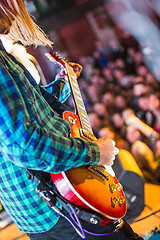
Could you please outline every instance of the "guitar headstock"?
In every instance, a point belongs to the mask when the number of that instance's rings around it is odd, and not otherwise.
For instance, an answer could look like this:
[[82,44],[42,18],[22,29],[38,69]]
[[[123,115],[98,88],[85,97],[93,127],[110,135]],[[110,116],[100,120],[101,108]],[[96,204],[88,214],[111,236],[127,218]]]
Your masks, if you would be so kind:
[[50,51],[49,53],[45,53],[45,54],[49,59],[50,61],[58,64],[61,68],[65,68],[65,64],[68,62],[63,58],[56,52],[57,53],[54,53]]
[[45,53],[45,54],[49,59],[51,62],[55,62],[56,63],[62,68],[66,68],[66,64],[73,68],[74,71],[77,77],[77,79],[80,75],[83,68],[80,64],[72,62],[68,62],[57,53],[54,53],[50,51],[49,53]]

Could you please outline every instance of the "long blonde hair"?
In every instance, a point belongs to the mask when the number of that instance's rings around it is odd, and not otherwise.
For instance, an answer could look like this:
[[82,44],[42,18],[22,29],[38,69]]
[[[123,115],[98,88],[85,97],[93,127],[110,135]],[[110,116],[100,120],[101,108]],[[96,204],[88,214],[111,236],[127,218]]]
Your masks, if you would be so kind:
[[[6,36],[13,40],[14,41],[21,41],[25,46],[27,45],[31,45],[38,46],[40,45],[52,47],[53,43],[53,42],[49,40],[45,33],[43,31],[32,19],[27,11],[24,1],[25,0],[0,0],[0,20],[1,18],[5,21],[2,22],[1,20],[1,24],[3,24],[3,22],[5,22],[4,27],[9,26],[9,32]],[[4,28],[4,35],[8,30],[6,27],[6,32]]]

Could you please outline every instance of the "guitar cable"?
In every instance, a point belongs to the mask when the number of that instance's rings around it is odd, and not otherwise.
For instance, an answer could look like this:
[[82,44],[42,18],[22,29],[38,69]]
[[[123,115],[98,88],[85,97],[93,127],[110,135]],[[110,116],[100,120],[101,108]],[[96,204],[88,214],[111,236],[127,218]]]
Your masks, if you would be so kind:
[[[77,228],[76,229],[74,223],[73,226],[71,221],[71,224],[78,233],[84,240],[85,238],[85,233],[95,236],[105,236],[110,235],[117,231],[123,224],[123,220],[121,219],[119,220],[119,224],[115,230],[111,232],[101,234],[99,233],[94,233],[87,230],[83,228],[77,215],[76,212],[72,206],[72,205],[68,203],[67,205],[69,206],[73,213],[73,215],[71,214],[69,214],[72,219],[79,228],[81,232],[81,234]],[[70,223],[70,219],[65,216],[66,219],[69,220]],[[75,220],[74,218],[75,216]]]
[[147,218],[153,215],[154,215],[159,218],[160,218],[160,216],[155,215],[159,212],[160,212],[160,209],[159,209],[155,211],[153,211],[153,210],[150,206],[146,205],[144,206],[148,208],[153,212],[150,214],[146,215],[146,216],[132,222],[134,223],[139,222],[146,219]]
[[[78,214],[72,205],[72,204],[67,201],[67,203],[64,202],[64,204],[68,207],[66,208],[65,206],[65,208],[68,213],[69,217],[64,213],[62,212],[64,211],[57,206],[56,205],[57,201],[60,202],[63,207],[62,199],[57,200],[57,193],[55,192],[44,183],[40,182],[36,188],[35,190],[38,196],[45,202],[55,211],[61,216],[65,218],[71,225],[79,235],[81,238],[85,239],[85,233],[96,236],[103,236],[110,235],[118,230],[123,224],[123,220],[121,219],[117,220],[110,228],[110,232],[109,232],[102,234],[90,232],[83,228],[81,222],[80,222]],[[93,215],[92,215],[93,217],[95,216]]]

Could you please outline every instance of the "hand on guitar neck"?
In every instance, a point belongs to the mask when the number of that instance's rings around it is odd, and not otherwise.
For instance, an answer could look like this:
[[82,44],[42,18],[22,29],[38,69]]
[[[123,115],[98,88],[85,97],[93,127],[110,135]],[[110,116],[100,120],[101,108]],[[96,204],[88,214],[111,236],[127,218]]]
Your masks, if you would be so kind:
[[[77,78],[80,76],[82,70],[82,66],[77,63],[71,62],[69,62],[69,65],[72,66],[73,69],[75,73]],[[56,75],[55,79],[62,78],[67,79],[67,74],[65,69],[61,69],[61,71]]]
[[77,77],[77,79],[80,75],[83,68],[82,67],[80,64],[72,62],[69,62],[69,64],[73,69]]
[[100,161],[96,164],[99,165],[105,165],[112,166],[115,158],[115,154],[116,156],[119,152],[119,149],[115,147],[115,142],[112,140],[108,138],[101,138],[95,141],[94,142],[98,145],[100,152]]

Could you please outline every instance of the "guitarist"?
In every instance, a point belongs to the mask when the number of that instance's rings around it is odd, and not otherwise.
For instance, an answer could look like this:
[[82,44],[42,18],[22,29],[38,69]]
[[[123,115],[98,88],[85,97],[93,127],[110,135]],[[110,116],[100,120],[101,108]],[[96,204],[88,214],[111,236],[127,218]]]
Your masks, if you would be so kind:
[[[89,164],[108,165],[112,165],[116,154],[118,154],[118,150],[112,140],[103,138],[93,142],[85,141],[79,138],[75,139],[70,137],[70,127],[67,121],[57,116],[44,98],[38,86],[30,74],[21,63],[16,60],[12,55],[7,53],[0,42],[0,123],[0,200],[5,209],[10,215],[20,230],[27,233],[31,240],[80,239],[81,238],[64,218],[60,216],[43,201],[37,195],[35,191],[37,183],[29,180],[23,168],[38,170],[50,173],[65,171],[71,168]],[[47,46],[52,47],[52,43],[30,18],[27,12],[25,5],[24,0],[0,0],[0,34],[5,36],[15,41],[21,41],[24,45]],[[129,225],[125,222],[123,226],[117,231],[110,235],[98,236],[86,234],[86,239],[143,239],[133,232]],[[63,103],[69,95],[68,84],[62,71],[57,77],[56,81],[48,86],[47,90],[54,93]],[[84,222],[83,227],[98,233],[104,233],[108,231],[108,226],[97,226]]]

